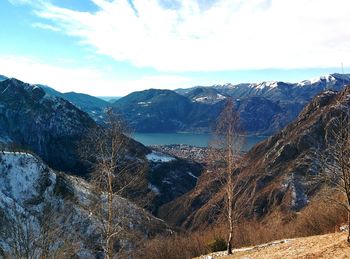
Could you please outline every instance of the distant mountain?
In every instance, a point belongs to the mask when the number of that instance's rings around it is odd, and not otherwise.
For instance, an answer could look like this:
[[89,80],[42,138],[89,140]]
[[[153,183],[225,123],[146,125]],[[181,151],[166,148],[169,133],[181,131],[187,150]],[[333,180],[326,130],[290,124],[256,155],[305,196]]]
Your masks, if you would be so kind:
[[[42,251],[39,247],[39,242],[49,244],[50,254],[61,251],[57,248],[62,247],[61,255],[65,258],[101,258],[101,235],[102,223],[94,211],[94,205],[97,199],[103,200],[91,185],[82,179],[54,171],[32,154],[23,153],[1,152],[0,157],[1,161],[0,168],[0,258],[27,257],[22,254],[12,254],[4,256],[10,252],[14,253],[15,248],[24,247],[24,239],[29,238],[31,243],[26,243],[34,256],[31,258],[41,258],[40,254]],[[164,222],[156,218],[126,199],[116,195],[113,207],[117,208],[113,221],[123,230],[115,240],[113,247],[117,250],[121,247],[127,249],[134,249],[140,239],[144,240],[156,235],[168,233],[171,231]],[[23,252],[18,249],[18,253]]]
[[85,113],[77,108],[69,102],[61,98],[52,96],[47,94],[38,86],[27,84],[16,79],[8,79],[0,82],[0,142],[6,145],[16,146],[31,150],[40,156],[47,163],[53,168],[78,174],[83,174],[84,170],[76,151],[76,144],[88,130],[96,125],[94,121]]
[[62,93],[48,86],[42,85],[37,85],[40,87],[47,93],[53,96],[59,97],[64,99],[70,102],[83,111],[89,114],[95,121],[99,123],[103,123],[105,110],[110,104],[109,102],[93,96],[81,93],[77,93],[73,92]]
[[326,89],[341,90],[345,84],[350,84],[350,75],[333,74],[310,80],[306,80],[295,84],[275,81],[254,84],[222,85],[216,85],[209,87],[203,87],[199,86],[187,89],[179,89],[174,91],[153,89],[132,93],[114,102],[113,107],[127,119],[136,131],[141,132],[177,132],[181,131],[194,132],[210,132],[227,98],[233,98],[243,124],[248,134],[270,135],[277,132],[294,119],[306,104],[317,94]]
[[139,132],[162,132],[182,130],[184,127],[184,120],[186,120],[187,114],[191,108],[192,104],[187,98],[169,90],[161,90],[152,89],[133,93],[132,93],[116,101],[113,106],[117,112],[123,114],[133,128]]
[[96,96],[99,98],[110,103],[112,103],[116,101],[121,98],[123,97],[117,96]]
[[[237,171],[247,184],[244,191],[252,195],[252,206],[246,214],[251,218],[262,218],[272,216],[277,213],[290,218],[294,217],[296,212],[302,211],[320,192],[322,184],[315,176],[320,172],[322,164],[319,158],[323,156],[331,161],[332,154],[325,148],[332,143],[330,132],[337,130],[332,122],[344,112],[350,110],[350,85],[340,92],[328,90],[317,95],[311,101],[291,124],[278,133],[253,147],[244,157],[242,165]],[[204,173],[199,179],[196,187],[191,191],[160,208],[158,215],[174,225],[190,228],[199,228],[216,220],[221,215],[221,207],[224,201],[224,190],[220,188],[218,182],[212,179],[209,173]]]
[[136,132],[165,132],[188,131],[203,131],[207,130],[208,126],[218,114],[220,112],[224,102],[214,103],[216,104],[198,103],[192,102],[190,99],[175,92],[170,90],[164,90],[152,89],[133,93],[132,93],[116,101],[113,105],[114,109],[125,117]]
[[334,74],[323,76],[309,80],[305,80],[297,83],[289,83],[277,81],[273,81],[257,83],[231,85],[233,84],[216,85],[205,87],[197,87],[186,89],[179,89],[174,91],[186,96],[192,91],[196,89],[206,88],[207,89],[215,89],[218,93],[230,96],[236,99],[238,98],[257,97],[263,97],[274,101],[287,102],[295,101],[302,102],[309,102],[314,96],[322,91],[327,89],[340,90],[346,85],[350,83],[350,74]]

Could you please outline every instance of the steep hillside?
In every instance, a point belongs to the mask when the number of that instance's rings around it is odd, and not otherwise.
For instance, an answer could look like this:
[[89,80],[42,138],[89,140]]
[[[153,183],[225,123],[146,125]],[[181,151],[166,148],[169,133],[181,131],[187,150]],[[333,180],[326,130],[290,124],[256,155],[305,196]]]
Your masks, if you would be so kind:
[[98,123],[103,123],[105,110],[110,104],[109,102],[93,96],[81,93],[71,92],[63,93],[59,92],[52,88],[47,86],[42,85],[38,85],[49,95],[59,97],[64,99],[70,102],[77,107],[83,111],[89,114],[91,118],[92,118]]
[[51,166],[56,169],[73,172],[77,174],[83,174],[83,168],[77,156],[76,144],[81,138],[90,128],[95,127],[95,123],[88,115],[77,108],[66,100],[48,95],[39,87],[27,84],[15,79],[8,79],[0,83],[0,139],[2,143],[6,145],[17,146],[32,150]]
[[[50,255],[65,256],[70,258],[74,253],[86,258],[95,258],[101,252],[100,239],[102,224],[95,212],[96,200],[104,198],[93,191],[93,187],[83,180],[75,177],[53,171],[39,159],[29,153],[21,153],[1,152],[0,158],[0,257],[8,253],[10,258],[16,255],[9,252],[26,253],[31,253],[34,258],[39,258],[43,248],[48,247]],[[116,197],[114,205],[118,214],[114,219],[120,228],[119,237],[115,244],[115,249],[132,249],[139,240],[170,231],[165,223],[149,214],[132,203],[120,197]],[[29,243],[25,242],[29,237]],[[20,250],[20,248],[29,250]]]
[[[308,104],[295,121],[285,128],[279,133],[258,144],[245,155],[242,165],[238,170],[242,184],[245,183],[244,192],[252,204],[246,216],[261,218],[279,210],[282,214],[298,211],[307,206],[309,202],[318,192],[320,188],[320,183],[315,176],[321,169],[319,157],[323,155],[331,156],[326,149],[327,141],[331,141],[328,137],[331,130],[335,129],[331,119],[336,117],[350,109],[350,86],[338,93],[328,90],[318,95]],[[161,208],[159,215],[176,225],[192,228],[196,228],[215,220],[219,215],[223,197],[223,191],[207,171],[200,177],[197,185],[194,190]],[[170,214],[169,211],[176,211]]]

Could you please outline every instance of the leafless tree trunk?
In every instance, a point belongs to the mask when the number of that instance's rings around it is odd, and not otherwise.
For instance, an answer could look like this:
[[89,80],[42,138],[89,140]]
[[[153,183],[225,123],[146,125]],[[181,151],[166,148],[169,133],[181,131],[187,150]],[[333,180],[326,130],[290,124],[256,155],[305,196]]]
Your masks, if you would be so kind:
[[0,214],[0,240],[2,240],[9,246],[10,251],[5,252],[6,249],[1,249],[6,254],[2,255],[6,258],[24,258],[28,259],[45,258],[58,258],[68,258],[74,255],[77,250],[77,239],[71,238],[71,234],[64,231],[63,226],[56,223],[55,219],[61,216],[66,219],[70,215],[62,215],[51,207],[48,203],[44,203],[44,209],[40,217],[36,217],[25,211],[25,209],[14,204],[8,207],[5,212]]
[[211,145],[210,159],[209,163],[214,175],[221,181],[225,190],[226,212],[228,229],[227,246],[227,253],[232,255],[234,229],[239,219],[243,215],[244,207],[248,204],[248,200],[243,200],[245,182],[240,179],[240,175],[238,169],[241,157],[241,152],[244,142],[243,133],[238,114],[234,109],[234,105],[232,99],[229,99],[225,107],[217,120],[217,124],[214,133],[214,139]]
[[134,184],[141,176],[145,170],[143,162],[137,161],[132,161],[127,157],[130,157],[129,150],[129,140],[130,131],[124,121],[117,115],[110,109],[107,114],[107,121],[105,127],[96,127],[93,131],[89,132],[81,144],[81,155],[86,161],[90,161],[93,168],[92,179],[91,179],[99,198],[91,206],[91,212],[93,216],[97,218],[101,225],[102,241],[102,247],[105,257],[109,259],[113,258],[116,252],[114,248],[114,243],[123,233],[122,224],[115,219],[120,218],[122,212],[118,212],[115,203],[115,198],[117,194],[121,194],[124,190]]
[[[321,180],[327,184],[328,188],[325,192],[327,199],[328,199],[342,206],[348,212],[348,235],[347,240],[350,244],[350,119],[349,112],[345,106],[346,110],[343,110],[339,116],[333,118],[329,123],[330,126],[325,139],[326,145],[326,153],[322,155],[321,159],[322,163],[322,173],[320,174]],[[335,197],[335,190],[342,195]]]

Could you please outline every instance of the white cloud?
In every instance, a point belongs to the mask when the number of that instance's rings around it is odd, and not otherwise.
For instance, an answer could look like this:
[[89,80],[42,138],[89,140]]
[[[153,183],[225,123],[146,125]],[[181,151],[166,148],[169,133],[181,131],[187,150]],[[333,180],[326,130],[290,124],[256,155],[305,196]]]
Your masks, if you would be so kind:
[[75,11],[49,4],[43,5],[36,13],[41,17],[48,19],[69,35],[79,37],[82,43],[95,47],[98,53],[108,55],[119,61],[127,61],[139,67],[152,67],[162,71],[212,71],[246,69],[288,68],[331,67],[339,66],[340,61],[350,63],[350,16],[348,12],[350,5],[348,0],[222,0],[215,1],[191,0],[178,0],[176,5],[166,6],[169,1],[151,0],[133,0],[137,13],[127,0],[91,0],[101,9],[93,13]]
[[181,87],[185,84],[190,87],[193,84],[190,79],[186,77],[170,75],[154,76],[148,76],[137,78],[133,80],[121,80],[116,77],[111,75],[110,71],[106,71],[95,67],[81,67],[67,66],[67,62],[64,66],[51,65],[32,57],[8,56],[0,56],[0,73],[8,77],[13,77],[28,83],[34,84],[38,83],[47,85],[52,87],[59,91],[64,92],[73,91],[85,93],[97,96],[122,96],[134,91],[138,91],[147,88],[172,89]]
[[41,23],[34,23],[31,25],[35,28],[49,30],[57,32],[61,31],[61,29],[57,27],[47,24]]

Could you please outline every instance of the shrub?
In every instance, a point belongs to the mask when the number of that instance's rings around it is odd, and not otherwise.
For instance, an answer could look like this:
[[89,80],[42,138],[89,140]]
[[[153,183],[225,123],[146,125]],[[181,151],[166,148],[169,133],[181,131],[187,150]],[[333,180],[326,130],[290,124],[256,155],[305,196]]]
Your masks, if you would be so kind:
[[211,252],[223,251],[227,249],[227,243],[225,239],[221,237],[215,236],[213,241],[207,245],[209,246]]

